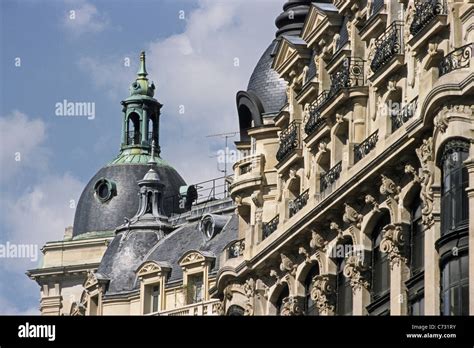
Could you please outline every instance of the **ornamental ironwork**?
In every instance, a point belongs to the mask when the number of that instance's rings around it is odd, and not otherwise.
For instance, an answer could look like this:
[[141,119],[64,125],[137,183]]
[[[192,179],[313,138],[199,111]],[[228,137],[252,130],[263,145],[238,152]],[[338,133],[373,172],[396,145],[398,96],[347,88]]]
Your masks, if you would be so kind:
[[237,240],[232,243],[228,248],[228,259],[236,258],[243,255],[245,248],[245,240],[243,239],[239,240]]
[[392,124],[392,132],[393,132],[398,129],[405,123],[410,119],[412,118],[416,111],[418,106],[418,98],[416,98],[408,104],[402,108],[397,110],[392,110],[391,118]]
[[309,109],[310,115],[305,125],[305,132],[308,136],[315,132],[325,123],[323,118],[321,116],[320,110],[326,101],[327,101],[328,91],[326,90],[319,95],[315,101],[311,104]]
[[447,13],[446,0],[416,0],[415,2],[414,19],[410,26],[410,32],[414,37],[423,30],[436,16],[445,14]]
[[279,215],[276,215],[273,219],[266,223],[263,223],[262,225],[263,239],[267,238],[269,236],[277,229],[279,222]]
[[399,21],[394,21],[385,31],[381,36],[375,43],[375,50],[370,66],[371,70],[375,73],[381,68],[391,61],[396,55],[403,54],[403,22]]
[[291,217],[293,216],[303,208],[307,204],[309,197],[309,189],[302,193],[297,197],[293,200],[289,202],[289,216]]
[[126,134],[127,145],[136,145],[140,144],[141,140],[141,132],[137,131],[128,131]]
[[446,74],[458,69],[470,67],[470,60],[472,56],[474,44],[471,43],[456,49],[443,58],[439,65],[439,75],[440,77]]
[[377,130],[361,143],[355,146],[354,149],[354,162],[356,163],[366,156],[369,153],[374,149],[377,143],[379,138],[378,135],[378,130]]
[[321,176],[320,181],[320,191],[323,192],[335,182],[339,179],[341,171],[342,171],[342,161],[338,163],[332,168],[327,172]]
[[277,160],[280,162],[286,158],[296,149],[300,148],[300,129],[299,122],[295,120],[295,121],[291,122],[289,126],[284,130],[280,134],[280,145],[276,155]]
[[331,86],[328,92],[326,100],[327,101],[336,95],[340,91],[344,88],[355,87],[364,85],[364,61],[360,58],[350,57],[352,58],[346,58],[341,65],[335,72],[331,74]]

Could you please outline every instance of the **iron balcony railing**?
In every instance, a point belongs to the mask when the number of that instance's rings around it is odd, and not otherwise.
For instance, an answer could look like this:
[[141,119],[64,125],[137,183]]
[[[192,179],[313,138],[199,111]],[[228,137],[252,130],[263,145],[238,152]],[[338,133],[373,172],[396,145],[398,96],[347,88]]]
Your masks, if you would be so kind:
[[231,259],[236,258],[243,255],[245,248],[245,240],[244,239],[233,241],[228,248],[228,259]]
[[263,239],[265,239],[269,236],[277,229],[279,222],[279,215],[276,215],[273,219],[266,223],[263,223],[262,225]]
[[393,111],[391,115],[392,128],[392,132],[393,132],[398,129],[405,123],[410,119],[412,118],[416,111],[418,106],[418,98],[416,98],[413,100],[408,104],[403,107],[403,108]]
[[300,121],[296,121],[291,122],[287,128],[281,132],[280,137],[280,143],[279,148],[276,155],[277,160],[280,162],[287,158],[294,150],[299,149],[301,144],[300,137]]
[[403,54],[403,22],[399,21],[394,21],[385,31],[381,36],[375,43],[375,52],[372,59],[370,66],[373,73],[375,73],[392,60],[393,57],[400,54]]
[[320,191],[323,192],[339,179],[341,171],[342,171],[342,161],[336,164],[336,165],[323,175],[321,176],[320,181]]
[[322,92],[310,106],[309,111],[309,117],[306,121],[305,128],[305,134],[310,135],[317,131],[324,123],[324,119],[321,116],[320,111],[319,111],[327,100],[328,91],[326,90]]
[[344,88],[363,86],[365,81],[364,80],[364,62],[361,58],[353,57],[347,57],[334,73],[332,73],[330,77],[331,81],[331,86],[327,95],[327,101],[328,101]]
[[291,217],[293,216],[303,208],[307,203],[309,199],[309,189],[302,193],[297,197],[293,200],[289,202],[289,216]]
[[473,52],[474,43],[471,43],[464,46],[457,48],[442,59],[439,65],[439,75],[440,77],[453,71],[458,69],[465,68],[470,68],[470,62]]
[[141,132],[137,131],[128,131],[126,134],[127,145],[137,145],[141,143]]
[[440,15],[447,14],[447,8],[445,0],[415,0],[415,8],[413,17],[414,19],[410,26],[410,32],[414,37],[423,30],[436,16]]
[[379,138],[378,134],[378,130],[377,130],[362,142],[354,147],[354,162],[356,163],[359,161],[363,158],[375,148]]

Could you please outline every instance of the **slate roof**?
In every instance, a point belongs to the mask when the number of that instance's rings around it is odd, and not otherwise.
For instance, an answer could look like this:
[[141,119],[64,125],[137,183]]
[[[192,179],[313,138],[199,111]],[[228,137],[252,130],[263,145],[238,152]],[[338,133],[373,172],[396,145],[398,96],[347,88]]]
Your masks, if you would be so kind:
[[271,68],[273,60],[272,53],[279,40],[274,39],[270,45],[265,51],[256,66],[250,78],[247,90],[253,92],[260,100],[264,109],[264,113],[277,113],[286,103],[287,98],[286,91],[287,82],[279,77],[275,70]]
[[[73,237],[89,232],[112,231],[124,222],[125,217],[130,218],[134,216],[138,208],[138,197],[139,187],[137,182],[143,178],[150,168],[149,164],[120,164],[102,167],[98,172],[89,182],[84,189],[79,200],[76,211],[74,220],[73,233]],[[175,169],[168,165],[164,165],[161,163],[155,167],[162,182],[165,186],[164,197],[176,196],[179,192],[179,187],[186,184]],[[94,184],[101,178],[105,178],[115,182],[116,186],[117,195],[107,202],[101,203],[94,195]],[[165,204],[164,210],[168,216],[172,211],[176,211],[177,200],[174,207],[173,204]]]
[[165,261],[171,264],[172,268],[169,281],[182,280],[182,270],[177,261],[188,251],[193,250],[214,254],[216,258],[215,262],[211,271],[217,271],[219,268],[219,256],[226,245],[232,241],[238,239],[238,218],[236,214],[231,214],[227,223],[219,233],[209,240],[199,231],[198,222],[194,222],[186,225],[178,229],[159,242],[149,253],[144,261]]

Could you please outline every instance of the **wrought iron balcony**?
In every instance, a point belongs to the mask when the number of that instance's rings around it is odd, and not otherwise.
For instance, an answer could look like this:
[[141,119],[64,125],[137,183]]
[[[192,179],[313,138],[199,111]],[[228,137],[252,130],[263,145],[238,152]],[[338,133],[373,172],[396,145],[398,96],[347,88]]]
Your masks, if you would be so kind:
[[263,239],[265,239],[269,236],[277,229],[279,222],[279,215],[276,215],[273,219],[266,223],[263,223],[262,225]]
[[346,58],[338,69],[330,76],[331,82],[331,86],[326,98],[325,102],[328,101],[336,95],[340,91],[344,88],[355,87],[364,85],[364,61],[360,58],[351,57],[353,58]]
[[310,135],[317,131],[324,123],[324,119],[321,116],[320,111],[319,111],[326,101],[327,101],[329,92],[327,90],[323,91],[311,105],[309,110],[310,114],[308,120],[306,120],[305,129],[305,134]]
[[415,0],[415,9],[413,17],[413,21],[410,26],[410,33],[415,36],[419,33],[438,15],[447,14],[447,8],[445,0]]
[[392,112],[391,116],[392,126],[392,132],[393,132],[398,129],[405,123],[410,119],[412,118],[416,111],[418,104],[418,98],[415,98],[415,99],[405,106],[395,112]]
[[245,240],[243,239],[239,240],[237,240],[233,242],[229,245],[228,250],[228,259],[236,258],[243,255],[243,253],[245,249]]
[[439,75],[440,77],[453,71],[458,69],[470,67],[470,61],[473,53],[474,43],[471,43],[456,49],[443,58],[439,65]]
[[392,60],[396,55],[403,54],[403,22],[399,21],[394,21],[385,31],[381,36],[375,43],[375,50],[370,66],[371,70],[375,73],[384,66]]
[[141,132],[137,131],[128,131],[126,134],[127,145],[137,145],[141,143]]
[[342,161],[336,164],[336,165],[323,175],[321,176],[320,181],[320,191],[323,192],[334,183],[339,179],[341,171],[342,171]]
[[303,208],[307,204],[309,197],[309,189],[302,193],[297,197],[293,200],[289,202],[289,216],[291,217],[293,216]]
[[277,160],[280,162],[289,156],[294,150],[299,149],[301,144],[300,137],[300,122],[295,120],[295,121],[291,122],[289,126],[284,130],[280,134],[280,145],[276,155]]
[[369,153],[374,149],[377,143],[379,138],[378,135],[378,130],[377,130],[361,143],[360,144],[355,146],[354,149],[354,162],[356,163],[366,156]]

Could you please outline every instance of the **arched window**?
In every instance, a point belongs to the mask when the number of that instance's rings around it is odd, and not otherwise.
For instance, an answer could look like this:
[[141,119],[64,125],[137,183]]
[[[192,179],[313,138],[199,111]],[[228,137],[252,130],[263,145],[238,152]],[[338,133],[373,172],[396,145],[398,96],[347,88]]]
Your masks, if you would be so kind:
[[423,280],[424,260],[424,226],[422,223],[422,204],[418,194],[410,208],[411,212],[410,237],[410,269],[411,277],[406,283],[408,290],[408,306],[410,315],[424,315],[424,284]]
[[424,228],[422,222],[422,205],[419,196],[413,203],[411,209],[411,221],[410,256],[410,266],[412,275],[416,274],[422,271],[424,266]]
[[336,311],[337,315],[352,315],[353,304],[352,297],[352,289],[350,283],[350,279],[344,275],[345,257],[337,258],[337,277],[336,290],[337,298]]
[[468,254],[463,252],[463,255],[449,259],[442,267],[441,276],[442,274],[441,306],[441,311],[442,315],[469,315],[469,293]]
[[319,315],[319,313],[315,302],[311,297],[312,282],[314,277],[319,274],[319,268],[318,264],[316,264],[309,270],[307,276],[306,276],[304,285],[305,287],[305,315],[310,316],[314,316]]
[[466,189],[468,187],[469,181],[467,169],[463,162],[468,158],[470,142],[459,139],[452,139],[444,147],[441,158],[442,178],[441,215],[441,238],[437,242],[437,247],[441,257],[441,314],[446,315],[469,315],[469,297],[468,288],[469,284],[467,244],[468,228],[468,211],[469,207]]
[[379,298],[389,293],[390,287],[390,268],[387,256],[387,254],[381,251],[380,246],[383,236],[383,228],[390,223],[390,218],[388,213],[384,213],[383,217],[380,217],[372,233],[372,244],[373,248],[372,257],[372,296],[374,300]]
[[128,118],[127,131],[127,144],[129,145],[133,145],[140,144],[141,139],[140,124],[140,119],[138,114],[134,112],[130,114],[129,114]]
[[282,308],[283,302],[284,299],[289,296],[289,289],[287,285],[285,285],[280,294],[276,302],[276,313],[278,316],[281,315]]
[[465,141],[456,139],[449,142],[445,145],[441,160],[442,168],[442,176],[443,180],[442,185],[441,210],[441,233],[444,235],[467,227],[468,219],[468,199],[466,189],[468,186],[468,176],[467,169],[463,162],[467,159],[469,150],[469,143]]

